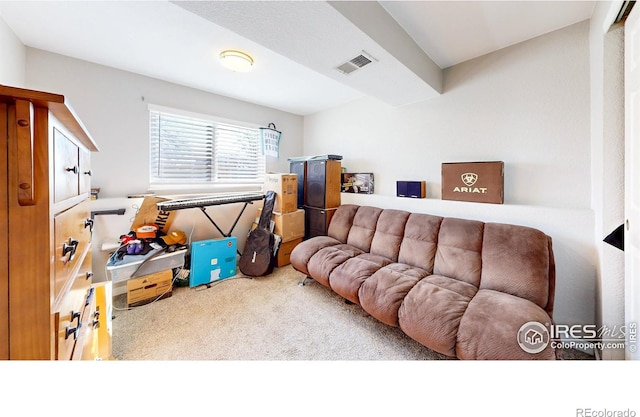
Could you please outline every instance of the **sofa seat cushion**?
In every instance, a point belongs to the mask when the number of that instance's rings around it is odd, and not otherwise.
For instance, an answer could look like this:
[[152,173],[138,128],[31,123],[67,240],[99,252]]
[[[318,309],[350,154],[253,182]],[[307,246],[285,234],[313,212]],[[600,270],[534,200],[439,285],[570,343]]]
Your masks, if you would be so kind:
[[423,269],[405,264],[397,263],[392,263],[379,269],[363,282],[358,293],[361,306],[372,316],[382,322],[395,327],[399,326],[398,319],[398,311],[406,295],[416,284],[420,280],[429,275],[427,271]]
[[318,236],[313,239],[306,240],[296,245],[295,250],[291,253],[290,262],[295,269],[309,276],[309,272],[307,268],[309,261],[320,249],[337,245],[343,242],[328,236]]
[[308,260],[307,267],[308,275],[318,282],[325,286],[330,287],[329,280],[330,275],[336,267],[342,264],[349,259],[362,254],[366,252],[353,246],[346,244],[341,243],[320,249]]
[[529,300],[497,291],[481,289],[472,300],[463,316],[459,326],[456,354],[461,359],[487,359],[492,360],[505,359],[509,360],[522,359],[555,359],[555,352],[550,343],[539,353],[527,353],[520,346],[518,342],[518,332],[525,323],[535,320],[543,325],[550,325],[552,321],[543,309]]
[[413,339],[433,350],[452,357],[456,357],[456,346],[459,324],[469,304],[477,292],[477,288],[471,284],[455,279],[437,275],[431,275],[419,281],[407,294],[398,312],[399,325],[403,332]]
[[358,295],[360,287],[364,281],[381,268],[393,261],[385,257],[368,253],[364,253],[355,257],[348,259],[332,271],[329,280],[329,285],[332,290],[346,299],[358,304],[361,304]]

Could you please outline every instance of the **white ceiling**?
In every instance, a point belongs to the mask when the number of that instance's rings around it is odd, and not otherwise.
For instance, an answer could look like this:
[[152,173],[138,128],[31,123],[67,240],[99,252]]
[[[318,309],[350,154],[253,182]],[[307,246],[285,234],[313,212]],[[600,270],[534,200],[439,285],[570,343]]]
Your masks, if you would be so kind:
[[[442,69],[589,18],[595,5],[594,1],[368,1],[361,2],[281,1],[4,1],[0,2],[0,15],[25,45],[298,114],[307,115],[367,95],[397,106],[428,99],[442,93]],[[254,69],[249,73],[235,73],[222,68],[216,58],[223,49],[239,49],[250,53],[255,59]],[[375,58],[374,62],[347,75],[334,69],[363,52]]]

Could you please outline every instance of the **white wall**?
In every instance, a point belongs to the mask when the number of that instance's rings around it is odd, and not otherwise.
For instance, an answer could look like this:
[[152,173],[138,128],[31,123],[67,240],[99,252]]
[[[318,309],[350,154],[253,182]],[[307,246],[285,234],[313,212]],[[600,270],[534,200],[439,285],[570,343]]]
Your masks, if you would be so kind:
[[0,14],[0,84],[15,87],[24,87],[25,81],[25,73],[26,49],[20,40],[2,18]]
[[[101,188],[99,200],[92,202],[92,210],[127,208],[125,217],[97,216],[94,230],[94,272],[97,282],[105,278],[104,265],[109,254],[99,250],[103,243],[117,242],[119,236],[126,233],[142,200],[126,198],[128,194],[146,192],[148,188],[148,103],[265,126],[272,122],[282,132],[280,158],[267,158],[267,170],[273,172],[289,172],[288,157],[302,155],[303,117],[190,88],[32,48],[27,48],[27,87],[64,94],[97,143],[100,151],[92,156],[93,186]],[[193,241],[222,237],[221,235],[198,208],[178,211],[172,228],[185,231]],[[224,232],[228,231],[242,206],[237,204],[208,207],[207,212]],[[240,251],[244,246],[244,238],[257,214],[258,204],[250,204],[232,234],[238,237]]]
[[[595,213],[594,240],[598,255],[597,274],[597,325],[611,327],[624,325],[624,253],[616,248],[602,242],[603,238],[624,222],[624,33],[622,24],[611,27],[616,14],[620,9],[622,1],[613,2],[597,2],[590,24],[591,91],[592,183],[592,206]],[[624,351],[619,349],[606,349],[601,352],[602,359],[624,359]]]
[[[363,99],[305,118],[305,154],[341,154],[343,165],[351,172],[373,172],[375,176],[375,195],[342,194],[342,201],[442,215],[527,225],[539,228],[553,238],[557,265],[557,287],[554,319],[561,324],[595,324],[595,285],[596,253],[593,242],[594,215],[591,209],[589,54],[589,23],[585,21],[575,25],[455,66],[446,70],[444,92],[440,97],[400,108],[393,108],[372,99]],[[441,163],[446,162],[500,160],[505,162],[505,205],[456,202],[441,200]],[[396,180],[427,180],[427,198],[417,200],[394,197]]]

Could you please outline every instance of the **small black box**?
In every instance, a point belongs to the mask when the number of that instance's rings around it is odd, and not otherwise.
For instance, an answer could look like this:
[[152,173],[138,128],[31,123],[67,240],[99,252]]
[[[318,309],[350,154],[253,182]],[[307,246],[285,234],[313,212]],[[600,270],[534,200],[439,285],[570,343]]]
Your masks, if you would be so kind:
[[422,198],[426,197],[426,181],[397,181],[397,197]]

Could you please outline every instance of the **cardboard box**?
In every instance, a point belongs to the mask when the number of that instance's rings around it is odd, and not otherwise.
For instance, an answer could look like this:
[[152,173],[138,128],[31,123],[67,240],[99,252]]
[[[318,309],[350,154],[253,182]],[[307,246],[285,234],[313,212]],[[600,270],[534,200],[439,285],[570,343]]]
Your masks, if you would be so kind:
[[145,224],[156,224],[163,232],[167,233],[176,215],[176,211],[163,211],[158,209],[157,203],[169,200],[166,198],[146,196],[143,201],[135,217],[130,230],[135,230],[136,228]]
[[133,279],[127,280],[127,303],[129,307],[135,305],[142,305],[153,301],[157,299],[169,298],[172,294],[172,285],[173,273],[171,269],[163,271]]
[[274,174],[266,174],[263,192],[270,191],[274,191],[276,194],[276,198],[273,211],[279,213],[286,213],[295,212],[298,208],[297,196],[298,186],[298,179],[297,174],[287,173],[278,173]]
[[[272,218],[274,225],[273,233],[282,237],[282,242],[288,242],[305,236],[305,209],[299,209],[290,213],[273,213]],[[258,209],[258,219],[255,220],[257,225],[262,212],[262,209]]]
[[341,192],[349,193],[368,194],[373,194],[374,190],[374,173],[341,173]]
[[276,261],[276,266],[281,267],[290,264],[290,257],[293,250],[298,244],[302,242],[302,238],[297,239],[286,242],[281,242],[278,251]]
[[493,162],[442,163],[442,200],[448,200],[502,204],[504,201],[504,163],[500,161],[491,161]]

